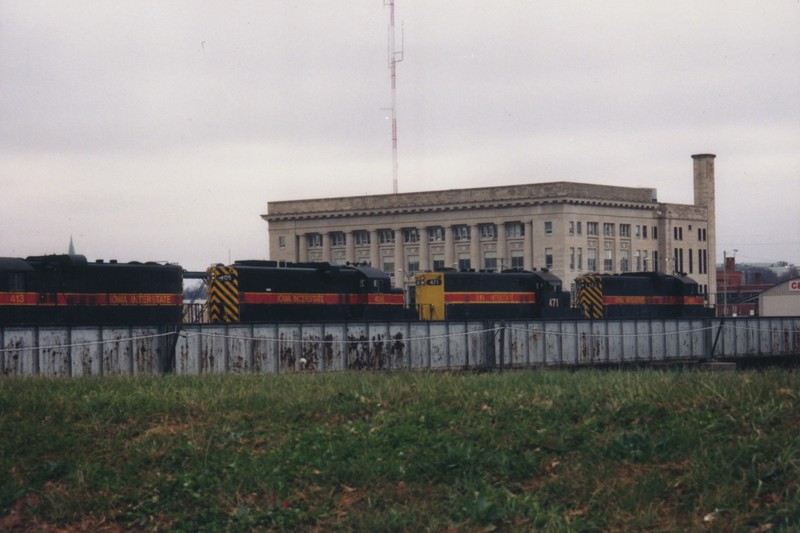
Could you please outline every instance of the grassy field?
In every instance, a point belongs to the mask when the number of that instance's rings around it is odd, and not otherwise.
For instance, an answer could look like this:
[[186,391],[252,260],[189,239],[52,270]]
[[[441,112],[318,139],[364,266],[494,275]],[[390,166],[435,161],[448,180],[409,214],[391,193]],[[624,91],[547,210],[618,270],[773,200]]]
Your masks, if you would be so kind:
[[634,531],[786,531],[800,528],[800,374],[789,371],[704,373],[685,371],[521,371],[491,374],[373,373],[68,379],[0,378],[0,530],[96,531],[141,530],[225,531],[278,530],[325,531]]

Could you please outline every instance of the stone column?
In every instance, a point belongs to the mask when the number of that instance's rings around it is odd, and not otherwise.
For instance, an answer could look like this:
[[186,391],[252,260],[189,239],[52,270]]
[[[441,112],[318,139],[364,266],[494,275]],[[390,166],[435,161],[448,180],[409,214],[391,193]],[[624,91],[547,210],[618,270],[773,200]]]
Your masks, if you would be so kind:
[[308,234],[299,234],[298,237],[298,262],[308,262]]
[[471,269],[478,270],[482,268],[480,261],[481,254],[480,253],[480,241],[479,228],[477,224],[472,224],[470,227],[470,257]]
[[[406,272],[407,265],[405,265],[403,238],[403,233],[401,229],[394,230],[395,239],[394,248],[395,270],[395,276],[400,276],[400,279],[396,279],[395,286],[403,286],[403,276]],[[398,272],[398,270],[402,270],[402,272]]]
[[356,263],[355,248],[354,235],[352,231],[345,232],[346,248],[346,262],[352,263]]
[[444,268],[453,268],[455,261],[454,242],[453,225],[449,225],[444,228],[445,232],[445,242],[444,246],[445,252],[444,263],[445,261]]
[[372,267],[377,268],[382,268],[382,265],[380,263],[378,243],[378,230],[372,230],[369,232],[370,238],[370,262]]
[[523,241],[523,252],[524,268],[527,270],[533,270],[534,266],[533,261],[533,224],[532,220],[524,221],[525,227],[525,235]]
[[497,267],[499,271],[510,267],[510,261],[507,255],[506,230],[505,223],[501,221],[502,222],[496,222],[497,236],[497,259],[498,263]]
[[328,232],[321,233],[322,245],[322,262],[331,262],[331,253],[330,236]]
[[419,236],[419,267],[420,271],[425,271],[430,270],[428,235],[426,227],[421,227],[417,229]]

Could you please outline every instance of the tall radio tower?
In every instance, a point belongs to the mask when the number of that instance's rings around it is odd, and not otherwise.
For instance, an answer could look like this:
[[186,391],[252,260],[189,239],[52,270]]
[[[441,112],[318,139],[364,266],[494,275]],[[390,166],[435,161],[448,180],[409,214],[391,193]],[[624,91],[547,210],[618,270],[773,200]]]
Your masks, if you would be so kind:
[[391,91],[392,95],[391,116],[393,160],[393,190],[394,194],[398,194],[398,168],[397,145],[396,99],[396,63],[403,60],[402,39],[401,42],[401,50],[397,52],[395,45],[394,0],[384,0],[384,7],[388,5],[390,9],[389,34],[388,59],[391,81]]

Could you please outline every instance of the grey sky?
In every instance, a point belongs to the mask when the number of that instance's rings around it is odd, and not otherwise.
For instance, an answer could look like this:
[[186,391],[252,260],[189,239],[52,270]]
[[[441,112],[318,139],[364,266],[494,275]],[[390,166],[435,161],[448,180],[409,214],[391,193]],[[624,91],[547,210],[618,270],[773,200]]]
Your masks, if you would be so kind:
[[[269,201],[392,192],[389,70],[387,66],[388,8],[379,0],[342,1],[193,2],[0,1],[0,256],[65,253],[72,234],[78,251],[92,259],[165,260],[196,270],[229,259],[267,258],[267,224],[260,219]],[[562,180],[657,188],[660,202],[692,203],[692,153],[717,153],[717,257],[736,248],[742,262],[789,260],[800,265],[800,2],[793,0],[634,2],[396,0],[397,43],[404,32],[404,60],[396,66],[400,192]]]

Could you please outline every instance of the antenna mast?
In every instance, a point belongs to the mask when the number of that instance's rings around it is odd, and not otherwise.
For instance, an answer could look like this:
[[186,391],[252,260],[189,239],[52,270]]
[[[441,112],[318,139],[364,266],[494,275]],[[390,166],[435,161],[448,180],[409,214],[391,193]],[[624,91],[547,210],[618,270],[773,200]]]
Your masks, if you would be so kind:
[[401,43],[401,50],[397,52],[395,45],[394,0],[384,0],[384,6],[388,5],[390,9],[389,36],[388,55],[391,83],[392,103],[391,107],[393,163],[393,190],[394,194],[398,194],[398,168],[397,145],[396,101],[396,63],[403,61],[403,52]]

